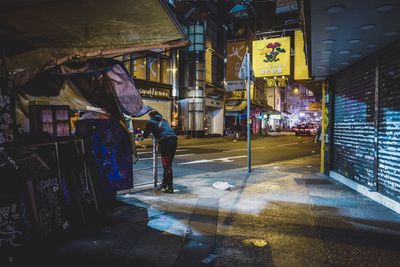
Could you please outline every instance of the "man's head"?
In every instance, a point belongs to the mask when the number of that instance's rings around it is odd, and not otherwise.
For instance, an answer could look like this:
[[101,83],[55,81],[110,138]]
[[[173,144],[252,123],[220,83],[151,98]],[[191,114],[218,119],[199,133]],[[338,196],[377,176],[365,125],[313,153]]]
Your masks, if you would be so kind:
[[149,115],[150,119],[151,118],[157,115],[162,115],[156,110],[151,110],[148,115]]

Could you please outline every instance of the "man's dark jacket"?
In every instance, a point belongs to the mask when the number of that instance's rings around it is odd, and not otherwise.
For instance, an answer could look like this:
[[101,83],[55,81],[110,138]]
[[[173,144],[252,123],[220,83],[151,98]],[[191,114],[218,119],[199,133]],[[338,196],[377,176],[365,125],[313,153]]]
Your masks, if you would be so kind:
[[162,118],[161,114],[156,114],[158,115],[155,115],[147,122],[145,130],[143,136],[144,138],[148,137],[151,132],[154,135],[157,140],[161,141],[169,138],[173,137],[177,138],[172,128],[170,127],[168,122]]

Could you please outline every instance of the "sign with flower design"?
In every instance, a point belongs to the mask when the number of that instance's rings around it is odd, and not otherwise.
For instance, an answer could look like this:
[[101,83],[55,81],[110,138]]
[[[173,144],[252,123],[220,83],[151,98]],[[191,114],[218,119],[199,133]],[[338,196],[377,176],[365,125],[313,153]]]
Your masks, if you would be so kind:
[[284,37],[278,38],[253,41],[252,50],[252,59],[253,69],[255,77],[266,77],[283,76],[290,75],[290,37]]

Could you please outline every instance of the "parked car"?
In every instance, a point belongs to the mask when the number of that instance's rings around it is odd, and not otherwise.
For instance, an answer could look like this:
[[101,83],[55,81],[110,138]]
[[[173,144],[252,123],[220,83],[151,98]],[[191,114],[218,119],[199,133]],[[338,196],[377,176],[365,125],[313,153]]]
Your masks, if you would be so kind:
[[317,133],[317,129],[314,124],[310,124],[304,124],[298,125],[296,129],[295,130],[295,134],[298,135],[315,135]]

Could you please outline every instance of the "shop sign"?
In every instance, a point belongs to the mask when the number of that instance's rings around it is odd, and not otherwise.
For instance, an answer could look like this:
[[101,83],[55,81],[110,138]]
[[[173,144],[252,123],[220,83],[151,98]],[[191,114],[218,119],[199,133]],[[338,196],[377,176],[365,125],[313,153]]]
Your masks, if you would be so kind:
[[222,108],[223,106],[223,101],[219,100],[212,99],[210,98],[206,98],[206,106],[213,107]]
[[290,75],[290,37],[283,37],[281,38],[277,38],[261,40],[253,41],[252,58],[252,64],[255,77],[266,77],[283,76]]
[[230,92],[229,97],[230,98],[240,99],[244,99],[245,97],[245,95],[246,91],[242,90],[236,90],[238,91],[234,91]]
[[313,111],[318,111],[322,109],[322,103],[320,102],[312,102],[308,104],[308,110]]
[[238,74],[246,51],[246,42],[244,41],[237,41],[233,42],[228,42],[227,47],[227,70],[226,77],[227,81],[234,81],[239,80]]
[[241,90],[245,89],[245,82],[243,80],[240,80],[236,81],[227,81],[226,84],[226,90],[230,91],[235,90]]
[[139,88],[138,90],[140,94],[142,97],[161,98],[167,98],[167,99],[171,98],[171,93],[170,89],[156,88],[153,87],[149,88]]

